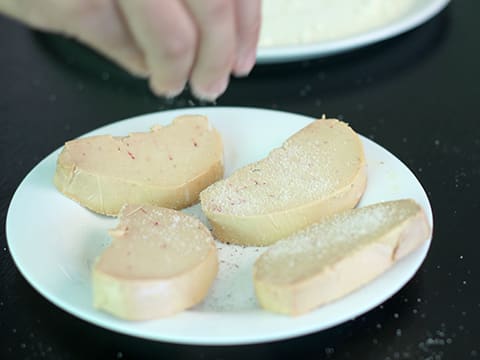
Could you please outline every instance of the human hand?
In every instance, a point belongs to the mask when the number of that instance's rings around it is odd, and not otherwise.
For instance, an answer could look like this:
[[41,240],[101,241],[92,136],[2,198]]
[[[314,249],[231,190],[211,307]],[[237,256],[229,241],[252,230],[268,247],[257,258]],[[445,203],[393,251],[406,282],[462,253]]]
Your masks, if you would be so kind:
[[32,26],[43,30],[60,33],[73,37],[97,50],[133,74],[149,77],[152,90],[157,94],[171,97],[180,93],[188,81],[194,95],[202,99],[213,100],[223,93],[227,87],[230,75],[246,76],[254,66],[261,19],[260,9],[262,0],[42,0],[0,0],[0,11],[12,16]]

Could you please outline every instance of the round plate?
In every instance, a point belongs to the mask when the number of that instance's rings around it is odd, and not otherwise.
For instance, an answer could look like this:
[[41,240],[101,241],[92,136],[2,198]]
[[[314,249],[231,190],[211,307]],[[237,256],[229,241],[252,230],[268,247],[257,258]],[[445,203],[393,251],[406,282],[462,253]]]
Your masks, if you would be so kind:
[[[256,343],[289,338],[325,329],[355,317],[373,308],[390,297],[409,281],[420,266],[428,251],[430,240],[371,283],[343,298],[302,316],[290,317],[270,313],[261,309],[256,303],[252,279],[252,264],[264,248],[246,248],[218,243],[220,267],[218,276],[208,296],[201,305],[171,317],[152,321],[138,322],[123,321],[93,308],[90,275],[92,263],[109,242],[107,230],[116,226],[117,220],[92,213],[58,192],[52,183],[59,149],[42,160],[26,177],[14,195],[7,214],[6,231],[9,248],[18,268],[31,285],[55,305],[80,318],[102,327],[123,333],[150,339],[179,343],[218,345]],[[114,123],[91,132],[87,136],[102,134],[125,135],[130,132],[147,131],[153,124],[168,124],[177,115],[193,113],[208,115],[212,125],[222,134],[225,148],[226,176],[239,167],[266,156],[271,149],[280,146],[285,139],[315,119],[285,112],[247,108],[211,108],[182,109],[145,115]],[[368,167],[368,186],[359,206],[382,201],[413,197],[423,208],[432,224],[432,213],[428,199],[421,185],[409,169],[398,159],[382,147],[362,136]],[[197,204],[186,211],[205,220]]]
[[331,40],[315,43],[300,45],[283,46],[273,47],[259,47],[257,54],[257,63],[262,64],[294,61],[326,56],[348,51],[391,38],[414,28],[422,24],[430,19],[440,12],[449,2],[449,0],[416,0],[410,9],[404,14],[388,24],[341,39]]

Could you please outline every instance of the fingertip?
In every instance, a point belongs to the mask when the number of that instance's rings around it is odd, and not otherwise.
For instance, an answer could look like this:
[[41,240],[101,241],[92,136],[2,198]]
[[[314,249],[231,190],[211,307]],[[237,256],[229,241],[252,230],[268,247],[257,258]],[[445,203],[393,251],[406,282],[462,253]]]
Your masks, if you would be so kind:
[[191,90],[193,95],[200,100],[210,101],[214,101],[225,92],[228,86],[229,80],[229,76],[222,78],[213,82],[206,86],[201,85],[194,82],[195,81],[191,82]]
[[125,68],[130,74],[134,76],[143,78],[147,78],[149,74],[148,68],[144,60],[134,60],[133,61],[129,61],[128,64],[125,64]]
[[181,93],[182,93],[185,87],[185,84],[181,85],[169,86],[163,85],[165,84],[160,83],[153,78],[150,78],[149,83],[150,88],[151,90],[155,95],[167,98],[173,98],[177,96]]
[[238,59],[233,68],[233,74],[237,77],[244,77],[249,75],[255,65],[256,61],[256,50],[254,49],[243,55],[240,55]]

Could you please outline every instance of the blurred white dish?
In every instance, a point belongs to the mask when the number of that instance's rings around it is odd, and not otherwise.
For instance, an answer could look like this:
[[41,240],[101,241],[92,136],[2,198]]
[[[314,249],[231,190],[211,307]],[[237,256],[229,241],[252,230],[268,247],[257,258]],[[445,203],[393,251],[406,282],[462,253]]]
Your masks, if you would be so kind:
[[[391,38],[419,26],[436,15],[448,4],[450,0],[402,0],[404,4],[399,10],[398,16],[385,13],[385,21],[375,17],[375,9],[369,12],[365,11],[365,15],[372,16],[370,23],[358,21],[351,29],[345,30],[346,23],[338,31],[338,37],[332,32],[324,36],[309,33],[308,37],[313,39],[317,38],[322,40],[320,41],[301,44],[302,33],[297,31],[302,18],[309,32],[322,30],[321,23],[316,27],[308,26],[317,16],[321,22],[322,17],[320,13],[308,16],[306,11],[298,11],[299,18],[295,19],[295,11],[281,13],[280,9],[273,9],[269,12],[275,12],[270,20],[268,14],[264,14],[265,22],[261,35],[260,44],[257,54],[257,64],[268,63],[286,62],[326,56],[351,50]],[[289,39],[290,45],[268,46],[268,42],[279,43],[278,37],[281,36],[280,32],[285,33],[284,37]],[[286,31],[297,32],[300,33],[292,37]],[[289,2],[297,4],[298,8],[302,7],[302,2]],[[294,45],[290,42],[295,38],[299,39]],[[334,14],[339,10],[332,10],[328,13]],[[332,22],[327,28],[334,26]],[[353,13],[348,15],[353,19]],[[268,35],[269,31],[275,34]],[[320,9],[320,1],[317,5]],[[272,3],[277,0],[270,0]],[[284,24],[284,29],[280,26]],[[291,17],[291,21],[287,20]]]

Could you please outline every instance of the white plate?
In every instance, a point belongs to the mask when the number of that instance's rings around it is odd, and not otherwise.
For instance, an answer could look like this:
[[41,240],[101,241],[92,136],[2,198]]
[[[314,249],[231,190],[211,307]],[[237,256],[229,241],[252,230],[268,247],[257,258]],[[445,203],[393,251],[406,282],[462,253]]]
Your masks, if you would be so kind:
[[440,12],[449,2],[449,0],[416,0],[414,4],[406,13],[388,24],[341,39],[335,40],[330,40],[311,44],[273,47],[259,47],[257,54],[257,63],[261,64],[293,61],[326,56],[351,50],[391,38],[414,28],[422,24],[430,19]]
[[[8,211],[6,229],[9,248],[17,266],[31,285],[50,301],[71,314],[105,328],[139,337],[170,342],[214,345],[256,343],[289,338],[325,329],[355,317],[375,307],[397,292],[417,271],[428,251],[430,241],[401,261],[390,270],[368,285],[346,297],[305,315],[293,318],[269,313],[260,309],[256,303],[252,282],[252,264],[263,249],[218,244],[221,263],[219,274],[210,294],[202,305],[169,318],[143,322],[126,322],[92,308],[92,292],[90,282],[90,269],[93,260],[109,242],[106,229],[113,228],[118,220],[94,214],[60,194],[52,184],[59,148],[43,160],[29,173],[17,189]],[[215,107],[174,110],[141,116],[111,124],[86,135],[103,134],[123,135],[136,131],[146,131],[154,124],[168,124],[176,115],[188,113],[206,114],[222,135],[225,146],[226,175],[234,169],[265,156],[273,147],[277,147],[289,136],[311,122],[312,118],[283,112],[246,108],[228,108]],[[405,165],[387,151],[362,136],[368,163],[368,186],[360,205],[401,198],[413,198],[423,206],[431,223],[432,215],[428,199],[421,185]],[[186,210],[201,217],[198,205]]]

